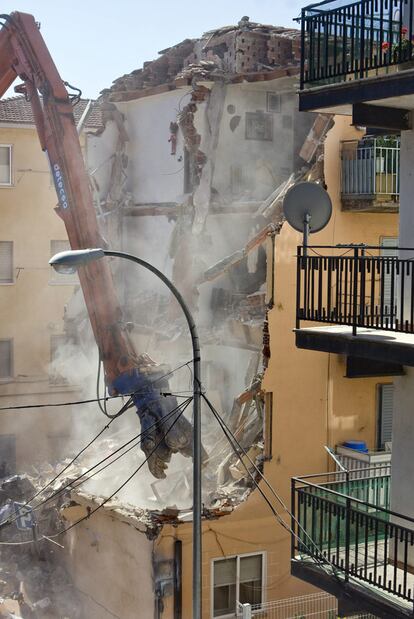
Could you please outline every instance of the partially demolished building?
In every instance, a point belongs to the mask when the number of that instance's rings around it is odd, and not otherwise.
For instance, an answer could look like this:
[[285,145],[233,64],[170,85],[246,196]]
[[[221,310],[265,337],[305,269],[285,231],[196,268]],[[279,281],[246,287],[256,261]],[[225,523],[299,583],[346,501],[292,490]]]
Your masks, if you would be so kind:
[[[111,248],[127,250],[151,262],[172,278],[193,310],[201,335],[203,388],[248,454],[243,467],[208,410],[203,410],[203,443],[208,456],[203,472],[203,619],[235,616],[237,602],[255,603],[305,593],[310,588],[289,576],[290,536],[277,522],[254,487],[257,478],[249,460],[255,462],[288,505],[291,476],[304,469],[318,471],[326,463],[323,444],[333,444],[351,432],[371,438],[372,426],[342,408],[333,411],[332,402],[344,387],[341,361],[329,362],[312,352],[313,375],[303,372],[306,354],[297,355],[291,331],[293,324],[295,255],[300,236],[283,223],[282,205],[284,195],[291,185],[305,179],[326,184],[334,202],[334,219],[323,233],[327,242],[341,242],[343,229],[353,227],[367,239],[395,235],[396,215],[342,213],[339,198],[339,140],[358,137],[361,132],[328,115],[300,114],[297,110],[300,32],[256,23],[244,16],[237,25],[218,29],[160,52],[159,58],[118,79],[101,96],[102,127],[88,134],[85,152],[102,233]],[[116,496],[111,495],[142,458],[138,447],[85,484],[76,481],[83,472],[137,431],[135,414],[112,426],[110,437],[100,441],[78,461],[61,463],[49,476],[65,471],[50,491],[66,490],[52,505],[59,518],[52,533],[76,524],[66,535],[49,538],[64,545],[62,561],[70,575],[76,604],[88,619],[123,618],[158,619],[191,619],[191,460],[174,455],[165,479],[154,480],[149,474],[138,476]],[[171,385],[178,397],[190,394],[192,377],[186,365],[192,359],[186,325],[172,299],[145,273],[112,261],[130,330],[139,350],[173,370]],[[66,336],[83,350],[94,347],[79,290],[67,304],[65,315]],[[367,381],[348,398],[350,409],[358,401],[369,403]],[[95,516],[95,511],[109,495],[110,499]],[[82,617],[72,608],[67,617]],[[77,367],[76,352],[70,364]],[[286,511],[280,520],[289,523]],[[329,154],[324,163],[324,146]]]
[[[298,114],[296,100],[299,33],[295,30],[260,25],[243,18],[238,25],[206,33],[201,39],[185,41],[160,53],[160,58],[115,81],[112,87],[102,93],[101,107],[106,129],[89,136],[87,157],[103,231],[111,247],[120,247],[148,260],[172,277],[194,312],[202,337],[203,386],[249,453],[260,466],[272,456],[271,393],[265,394],[261,382],[271,354],[267,313],[275,306],[274,273],[275,239],[282,225],[281,202],[291,184],[305,177],[322,180],[321,144],[332,122],[330,117]],[[122,289],[132,336],[137,340],[137,348],[175,368],[189,359],[189,344],[185,323],[168,295],[143,273],[114,263]],[[209,459],[204,471],[203,496],[206,517],[215,521],[246,500],[254,486],[213,420],[204,412],[203,440]],[[190,528],[182,522],[191,516],[191,462],[171,463],[167,480],[150,484],[166,527],[173,525],[177,543],[189,536]],[[161,532],[157,561],[170,561],[175,552]],[[182,616],[189,617],[189,589],[184,586]],[[210,581],[210,558],[218,555],[215,548],[206,553],[205,578]],[[219,616],[219,602],[205,603],[206,612]],[[187,574],[192,565],[184,543],[183,568]],[[160,588],[164,604],[168,604],[168,589]],[[253,572],[265,568],[254,559]],[[252,527],[247,518],[240,531],[246,526]]]

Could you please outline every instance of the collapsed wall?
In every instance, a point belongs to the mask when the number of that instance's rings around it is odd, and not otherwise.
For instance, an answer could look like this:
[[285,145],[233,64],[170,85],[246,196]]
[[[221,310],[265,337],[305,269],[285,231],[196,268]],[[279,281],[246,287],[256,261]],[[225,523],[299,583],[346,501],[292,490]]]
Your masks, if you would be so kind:
[[[307,135],[316,116],[306,114],[306,121],[296,113],[296,76],[298,72],[298,31],[261,25],[243,18],[238,26],[220,29],[160,52],[160,58],[119,79],[102,94],[103,108],[117,114],[117,119],[108,115],[106,128],[98,138],[91,138],[92,168],[100,171],[93,176],[97,187],[107,187],[99,195],[103,221],[111,246],[118,244],[152,262],[175,281],[194,314],[201,334],[203,357],[203,383],[215,405],[246,448],[251,449],[258,464],[262,465],[264,454],[264,395],[259,385],[270,354],[267,314],[274,301],[273,278],[274,240],[283,222],[281,205],[287,189],[301,179],[321,180],[321,146],[331,118],[320,115]],[[122,269],[122,290],[126,313],[137,346],[173,367],[188,359],[187,328],[179,310],[160,287],[135,269]],[[203,436],[209,457],[203,480],[205,508],[228,503],[235,505],[246,497],[252,482],[227,445],[205,410]],[[175,491],[163,494],[164,506],[187,505],[191,502],[191,462],[181,462],[169,468]],[[101,169],[102,149],[109,152],[112,143],[112,171]],[[113,177],[115,162],[123,160],[123,174]],[[108,199],[108,187],[119,196],[118,202]],[[178,381],[174,386],[178,390],[184,386]],[[300,155],[296,147],[304,143]]]

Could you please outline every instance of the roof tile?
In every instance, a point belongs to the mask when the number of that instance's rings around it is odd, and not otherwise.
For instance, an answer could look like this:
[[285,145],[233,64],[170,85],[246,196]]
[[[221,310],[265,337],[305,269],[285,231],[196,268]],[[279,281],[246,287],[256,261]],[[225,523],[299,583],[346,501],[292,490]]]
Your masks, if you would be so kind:
[[[34,118],[30,102],[27,101],[24,96],[17,96],[11,98],[0,100],[0,123],[34,124]],[[98,102],[93,101],[86,121],[85,126],[91,128],[98,128],[103,126],[100,107]],[[76,124],[79,121],[88,104],[89,99],[81,99],[78,104],[74,106],[74,115]]]

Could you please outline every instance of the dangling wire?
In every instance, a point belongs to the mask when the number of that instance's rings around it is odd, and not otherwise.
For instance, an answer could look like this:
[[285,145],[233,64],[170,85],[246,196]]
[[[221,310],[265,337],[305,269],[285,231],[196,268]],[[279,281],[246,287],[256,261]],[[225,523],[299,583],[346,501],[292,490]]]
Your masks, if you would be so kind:
[[114,419],[118,417],[134,405],[131,396],[117,413],[113,414],[108,413],[107,406],[107,399],[105,391],[107,386],[104,387],[104,396],[102,399],[100,396],[100,381],[101,375],[102,357],[99,351],[98,367],[97,378],[96,393],[97,397],[98,405],[101,411],[106,417],[110,419]]

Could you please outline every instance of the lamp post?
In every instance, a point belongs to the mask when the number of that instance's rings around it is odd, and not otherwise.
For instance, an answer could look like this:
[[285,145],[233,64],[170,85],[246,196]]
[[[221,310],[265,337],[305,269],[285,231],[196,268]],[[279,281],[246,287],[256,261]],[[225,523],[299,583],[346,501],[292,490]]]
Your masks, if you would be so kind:
[[61,273],[74,273],[79,266],[84,266],[89,263],[107,256],[126,259],[142,266],[158,277],[170,290],[178,302],[185,315],[191,336],[193,353],[193,619],[201,619],[202,550],[202,530],[201,467],[201,378],[200,345],[196,326],[191,313],[181,294],[170,280],[154,266],[140,258],[125,252],[95,249],[76,250],[61,252],[52,257],[49,262],[55,270]]

